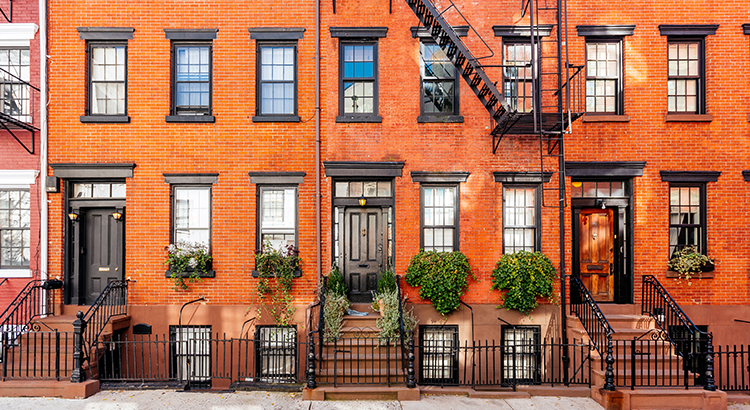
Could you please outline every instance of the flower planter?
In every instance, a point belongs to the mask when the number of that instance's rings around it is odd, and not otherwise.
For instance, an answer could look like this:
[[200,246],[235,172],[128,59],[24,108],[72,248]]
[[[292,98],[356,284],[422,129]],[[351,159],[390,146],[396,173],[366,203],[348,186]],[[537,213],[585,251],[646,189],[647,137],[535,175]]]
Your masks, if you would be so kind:
[[[292,276],[294,278],[298,278],[302,276],[302,272],[300,269],[296,269],[298,270],[295,270]],[[256,270],[252,270],[251,273],[252,273],[252,277],[256,278],[260,277],[260,272],[259,272]],[[272,278],[277,276],[274,275],[271,275],[266,277]]]
[[[203,272],[198,274],[198,277],[203,278],[213,278],[216,276],[216,272],[213,270],[208,270],[210,271]],[[186,272],[182,272],[180,276],[183,278],[189,278],[193,273],[193,271],[184,271]],[[172,274],[171,270],[166,270],[165,272],[165,276],[166,278],[170,278]]]

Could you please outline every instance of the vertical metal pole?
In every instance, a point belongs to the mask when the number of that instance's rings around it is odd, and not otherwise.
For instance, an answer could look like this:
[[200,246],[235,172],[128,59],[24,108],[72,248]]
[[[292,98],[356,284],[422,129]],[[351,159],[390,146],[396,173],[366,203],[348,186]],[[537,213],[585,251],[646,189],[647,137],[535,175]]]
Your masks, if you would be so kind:
[[[312,389],[316,388],[315,371],[315,348],[313,332],[308,333],[308,343],[309,341],[308,350],[307,378],[307,388]],[[322,339],[321,342],[322,345]]]
[[414,364],[415,360],[414,347],[414,341],[413,334],[409,337],[408,348],[408,358],[407,381],[407,388],[416,388],[415,373],[415,368]]
[[73,323],[75,342],[75,349],[73,354],[74,366],[71,378],[71,383],[80,383],[85,381],[85,374],[82,368],[83,364],[83,335],[86,327],[86,323],[83,319],[83,312],[79,311],[76,316],[77,318]]
[[714,371],[713,366],[714,360],[713,356],[714,354],[713,349],[712,338],[712,334],[709,333],[707,336],[708,340],[707,341],[706,364],[706,370],[705,374],[706,378],[704,389],[710,391],[716,391],[717,389],[714,379]]

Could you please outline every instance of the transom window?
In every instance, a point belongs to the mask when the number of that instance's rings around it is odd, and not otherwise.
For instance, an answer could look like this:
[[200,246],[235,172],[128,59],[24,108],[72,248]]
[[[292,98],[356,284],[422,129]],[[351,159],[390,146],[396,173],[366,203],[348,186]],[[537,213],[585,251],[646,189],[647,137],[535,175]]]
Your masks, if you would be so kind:
[[284,44],[259,44],[260,83],[259,88],[259,115],[277,115],[281,114],[292,115],[296,114],[296,45]]
[[76,183],[72,184],[71,194],[71,198],[126,198],[126,183],[107,183],[99,182],[97,183]]
[[370,197],[391,197],[392,181],[352,181],[350,182],[335,182],[335,197],[353,197],[357,198],[361,196]]
[[532,59],[532,51],[531,44],[528,42],[505,42],[503,46],[504,54],[504,67],[503,74],[504,94],[512,109],[522,112],[531,112],[533,108],[533,91],[532,82],[533,78],[531,65]]
[[89,111],[91,115],[124,115],[126,111],[126,46],[122,44],[101,44],[91,43],[90,48],[90,75],[89,98],[90,104]]
[[422,84],[422,113],[425,115],[448,115],[457,114],[456,93],[457,90],[456,71],[450,60],[442,49],[437,44],[430,42],[421,42]]
[[279,250],[289,246],[296,248],[297,232],[297,189],[292,187],[260,187],[260,242],[259,246],[264,246],[267,242],[275,249]]
[[211,233],[211,188],[200,186],[174,186],[173,191],[173,243],[178,243],[182,242],[200,244],[210,247]]
[[0,92],[1,90],[0,100],[2,113],[24,122],[31,122],[30,99],[30,92],[28,83],[30,78],[30,53],[29,49],[0,49]]
[[422,248],[426,251],[450,252],[458,249],[458,186],[422,186]]
[[688,246],[694,246],[698,252],[705,254],[705,230],[706,224],[705,217],[706,213],[705,204],[705,184],[670,184],[670,190],[669,251],[670,257],[677,251]]
[[377,114],[377,66],[376,62],[377,48],[377,43],[341,43],[341,63],[342,67],[341,74],[342,81],[341,110],[342,114]]
[[30,190],[0,190],[0,268],[20,268],[29,267],[30,261]]
[[625,194],[623,182],[619,181],[584,181],[573,181],[570,188],[572,197],[590,197],[594,198],[611,197],[624,197]]
[[211,111],[211,44],[174,44],[174,107],[175,115],[210,115]]
[[586,55],[587,59],[586,68],[586,113],[620,113],[618,98],[621,79],[620,70],[620,41],[607,41],[597,42],[589,41],[586,45]]
[[700,106],[702,102],[700,101],[702,84],[701,65],[702,60],[701,41],[669,41],[668,46],[668,112],[697,113],[701,110]]
[[536,187],[514,187],[504,187],[503,207],[504,211],[503,222],[503,252],[507,254],[513,253],[521,250],[533,252],[537,249],[538,226],[538,196]]

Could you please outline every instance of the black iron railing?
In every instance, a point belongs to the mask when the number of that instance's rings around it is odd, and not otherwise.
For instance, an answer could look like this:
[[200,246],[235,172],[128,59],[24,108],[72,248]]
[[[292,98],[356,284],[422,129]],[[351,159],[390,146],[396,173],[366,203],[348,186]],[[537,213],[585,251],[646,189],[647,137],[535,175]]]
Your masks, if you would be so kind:
[[17,379],[53,379],[59,381],[71,378],[73,360],[74,334],[71,332],[47,331],[36,331],[21,334],[11,340],[7,339],[3,347],[2,380]]
[[615,389],[613,367],[614,362],[613,349],[613,336],[615,332],[600,309],[598,305],[579,277],[571,277],[570,281],[571,295],[571,304],[570,308],[572,313],[576,314],[586,331],[592,343],[599,353],[600,357],[604,359],[601,363],[603,369],[606,363],[605,375],[605,382],[604,386],[605,390],[612,391]]
[[682,357],[685,371],[702,372],[700,380],[706,390],[712,391],[716,390],[713,372],[713,353],[712,334],[698,329],[656,278],[651,275],[644,275],[642,282],[642,314],[651,316],[657,325],[663,332],[665,339],[674,345],[676,354]]
[[[55,280],[33,280],[28,282],[0,316],[0,341],[4,348],[12,344],[15,339],[22,334],[29,331],[32,321],[37,318],[47,315],[54,315],[54,290],[62,288],[62,282]],[[37,325],[35,330],[42,329]],[[0,360],[4,358],[4,353]]]
[[727,391],[750,391],[750,345],[740,346],[735,345],[731,347],[727,345],[723,349],[721,345],[716,345],[717,349],[715,353],[715,383],[720,390]]

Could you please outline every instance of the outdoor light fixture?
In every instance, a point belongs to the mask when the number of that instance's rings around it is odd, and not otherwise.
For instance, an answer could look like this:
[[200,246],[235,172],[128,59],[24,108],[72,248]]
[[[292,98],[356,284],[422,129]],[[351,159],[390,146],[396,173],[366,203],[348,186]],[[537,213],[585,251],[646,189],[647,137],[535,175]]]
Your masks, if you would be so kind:
[[358,201],[360,206],[364,207],[366,205],[366,201],[367,201],[363,194],[361,195]]
[[606,209],[606,205],[604,200],[602,199],[597,199],[595,202],[595,206],[597,207],[601,207],[601,209]]
[[69,218],[71,222],[77,222],[79,219],[79,214],[78,214],[75,212],[71,212],[68,214],[68,218]]
[[122,218],[122,213],[118,211],[116,211],[111,214],[113,218],[117,221],[120,221]]
[[582,186],[582,182],[580,181],[572,181],[571,184],[573,187],[578,188]]

